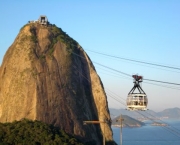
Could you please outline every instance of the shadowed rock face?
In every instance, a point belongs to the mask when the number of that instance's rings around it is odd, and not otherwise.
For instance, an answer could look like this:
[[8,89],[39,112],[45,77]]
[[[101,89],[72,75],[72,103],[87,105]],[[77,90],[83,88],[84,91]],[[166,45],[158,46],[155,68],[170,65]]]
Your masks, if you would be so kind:
[[[54,125],[63,129],[68,133],[87,141],[95,140],[98,144],[102,144],[102,132],[105,136],[107,141],[112,141],[112,132],[110,126],[110,117],[108,108],[106,95],[100,79],[96,72],[94,67],[91,61],[80,45],[61,30],[55,26],[44,27],[38,24],[28,24],[23,27],[15,40],[6,53],[2,64],[0,68],[0,122],[9,122],[26,118],[34,120],[39,120]],[[83,120],[106,120],[105,127],[105,134],[104,131],[104,124],[98,125],[83,125]]]

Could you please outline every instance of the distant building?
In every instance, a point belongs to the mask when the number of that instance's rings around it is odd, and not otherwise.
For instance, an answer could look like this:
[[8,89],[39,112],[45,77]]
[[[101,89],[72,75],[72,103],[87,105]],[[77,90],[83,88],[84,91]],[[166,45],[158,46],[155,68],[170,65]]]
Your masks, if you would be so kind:
[[41,15],[38,20],[41,25],[48,25],[48,20],[46,16],[45,15]]
[[49,23],[47,17],[45,15],[41,15],[38,20],[32,20],[27,22],[32,23],[38,23],[42,25],[46,25],[46,27]]

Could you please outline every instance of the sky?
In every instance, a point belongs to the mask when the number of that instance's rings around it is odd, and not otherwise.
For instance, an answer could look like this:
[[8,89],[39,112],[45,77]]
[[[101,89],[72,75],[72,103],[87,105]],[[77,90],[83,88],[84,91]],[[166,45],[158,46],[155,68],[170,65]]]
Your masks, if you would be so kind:
[[[109,57],[92,52],[93,51],[102,53],[123,58],[169,66],[177,68],[180,68],[180,0],[94,0],[75,0],[55,0],[51,1],[35,0],[28,1],[22,0],[15,1],[11,0],[0,0],[0,18],[1,22],[0,27],[0,64],[2,63],[3,57],[8,49],[15,39],[18,34],[20,29],[30,20],[37,20],[40,15],[46,15],[50,23],[55,24],[64,31],[71,37],[79,43],[89,56],[92,61],[93,62],[97,72],[101,79],[107,94],[109,108],[126,108],[125,104],[127,96],[133,85],[133,81],[132,77],[116,72],[119,71],[131,75],[135,74],[142,75],[145,79],[149,79],[180,84],[180,69],[172,69],[150,65]],[[180,107],[180,85],[172,85],[153,82],[149,82],[144,80],[142,84],[142,88],[146,93],[149,101],[148,104],[148,109],[156,111],[161,111],[167,108]],[[111,68],[111,70],[97,64],[97,63]],[[115,94],[116,99],[112,98],[112,93]],[[112,69],[117,70],[117,71],[112,71]]]

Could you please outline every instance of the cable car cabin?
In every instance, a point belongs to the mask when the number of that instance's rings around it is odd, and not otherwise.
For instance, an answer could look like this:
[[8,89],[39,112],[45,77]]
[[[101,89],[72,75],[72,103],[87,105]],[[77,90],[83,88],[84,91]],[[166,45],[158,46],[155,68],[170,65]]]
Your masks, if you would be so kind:
[[[135,75],[131,76],[134,78],[134,86],[129,93],[127,99],[127,110],[140,110],[144,111],[147,110],[147,106],[148,102],[147,96],[146,94],[141,87],[140,84],[141,83],[143,78],[142,76]],[[136,88],[138,89],[139,93],[134,93],[134,92]]]
[[146,109],[148,101],[146,94],[140,94],[136,93],[138,94],[129,94],[127,98],[127,110],[147,110],[147,107]]

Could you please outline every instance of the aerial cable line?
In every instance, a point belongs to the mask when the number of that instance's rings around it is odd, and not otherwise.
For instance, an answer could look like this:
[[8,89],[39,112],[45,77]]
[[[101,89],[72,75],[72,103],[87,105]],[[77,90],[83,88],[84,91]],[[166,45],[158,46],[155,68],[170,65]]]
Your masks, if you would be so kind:
[[[171,89],[180,90],[180,88],[178,87],[174,87],[162,85],[153,83],[145,82],[144,83],[144,84],[148,84],[158,86],[167,88]],[[113,75],[102,72],[101,73],[106,75],[111,76],[118,78],[122,78],[122,77],[116,76],[119,74]],[[123,78],[124,79],[133,81],[132,80],[132,79],[124,77]],[[112,71],[111,73],[113,74]],[[98,72],[99,72],[99,71],[98,70]]]
[[[121,71],[114,69],[109,67],[96,62],[92,61],[94,63],[109,69],[117,72],[123,74],[127,76],[132,77],[132,75],[130,75]],[[156,82],[169,84],[174,85],[180,85],[180,84],[176,83],[166,82],[155,80],[148,79],[144,79],[144,80]],[[81,58],[85,59],[87,59],[73,52],[70,52],[73,54]]]
[[165,67],[166,68],[180,70],[180,68],[176,67],[173,67],[165,65],[158,64],[146,62],[132,59],[125,58],[111,55],[102,53],[101,52],[91,51],[93,50],[84,49],[86,50],[94,53],[101,54],[102,55],[111,57],[120,59],[134,62],[141,63],[145,64],[152,65],[160,67]]
[[107,96],[108,96],[112,98],[117,101],[123,105],[124,105],[126,104],[120,101],[120,100],[113,96],[108,93],[107,92]]
[[[179,133],[175,131],[172,129],[170,129],[166,127],[162,126],[166,131],[170,133],[179,138],[180,138]],[[114,97],[110,95],[107,95],[117,101],[121,104],[124,105],[124,103],[123,103],[115,97]],[[149,118],[142,114],[138,111],[135,111],[136,113],[141,115],[145,117],[146,118],[147,118],[152,121],[155,121],[153,119]],[[165,140],[166,142],[171,143],[169,142]],[[126,106],[126,105],[125,104],[125,106]]]
[[[117,101],[121,103],[123,105],[126,106],[126,103],[122,102],[119,98],[116,98],[116,96],[114,96],[115,95],[115,93],[113,93],[113,92],[106,88],[105,89],[107,94],[108,94],[108,96],[112,97],[113,98]],[[124,101],[124,98],[119,97]],[[107,93],[107,91],[109,91],[108,93]],[[109,92],[111,92],[109,93]]]
[[[103,69],[104,68],[98,67],[97,65],[97,68],[115,75],[110,75],[115,77],[123,77],[123,78],[126,78],[126,79],[133,80],[131,78],[129,78],[129,75],[128,78],[124,76],[121,76],[121,75],[119,76],[119,74],[116,73],[114,73],[114,71],[111,71],[106,69]],[[107,73],[101,72],[101,73],[107,74]],[[100,72],[100,71],[97,70],[97,72]],[[116,76],[115,76],[116,75]]]
[[[146,82],[143,83],[148,84],[149,84],[158,86],[167,88],[171,89],[180,90],[180,88],[178,87],[174,87],[168,86],[157,84]],[[121,76],[116,76],[119,75],[112,72],[108,71],[111,73],[113,73],[111,74],[110,74],[102,72],[101,73],[106,75],[111,76],[118,78],[122,78],[122,76],[120,77]],[[124,79],[129,80],[133,80],[132,79],[124,77],[123,78]],[[104,70],[106,69],[99,68],[100,69]],[[116,75],[112,75],[112,74],[114,74]],[[100,72],[99,70],[98,72]],[[106,71],[107,71],[108,70],[106,70]]]
[[[157,84],[146,82],[143,83],[148,84],[149,84],[158,86],[167,88],[171,89],[180,90],[180,88],[178,87],[174,87],[168,86]],[[110,71],[107,72],[111,73],[113,74],[110,74],[99,71],[96,72],[101,72],[101,73],[106,75],[111,76],[118,78],[122,78],[122,75],[121,77],[119,76],[117,75],[119,74],[116,74]],[[130,78],[123,77],[123,79],[129,80],[133,80]],[[107,70],[97,67],[97,68],[107,71]],[[116,75],[111,75],[114,74]]]
[[[168,131],[177,137],[180,138],[180,134],[179,129],[178,129],[174,127],[172,128],[174,129],[172,129],[167,126],[163,126],[161,127],[167,130],[165,131]],[[154,120],[146,116],[138,111],[134,111],[144,117],[150,119],[148,120],[154,121]],[[146,114],[153,116],[151,117],[156,118],[156,116],[154,116],[146,111],[145,113],[148,113]],[[168,123],[161,121],[163,120],[157,119],[166,124]],[[119,102],[124,105],[124,102],[123,104],[120,100]],[[126,100],[122,98],[124,101]],[[114,92],[113,94],[115,94],[117,96]],[[116,101],[118,101],[117,98]]]
[[[162,127],[164,128],[168,131],[172,132],[173,134],[179,138],[180,138],[180,131],[179,133],[180,130],[176,128],[171,126],[171,127],[175,129],[172,129],[168,127]],[[152,121],[154,121],[154,120],[148,117],[147,117],[143,114],[138,111],[134,111],[137,113],[145,117],[146,118],[147,118]],[[118,99],[115,97],[112,98],[124,105],[124,103],[123,103]],[[151,117],[156,118],[156,116],[154,116],[146,111],[145,113],[148,113],[146,114],[153,116]],[[104,89],[108,90],[113,94],[117,96],[119,96],[108,89],[106,88]],[[166,124],[168,123],[164,122],[160,119],[157,119]],[[122,100],[127,101],[125,99],[120,97]],[[170,126],[169,123],[168,125]]]
[[101,64],[93,61],[93,63],[97,64],[104,67],[112,70],[118,72],[127,76],[133,77],[132,76],[128,74],[123,72],[109,67]]
[[144,82],[145,84],[149,84],[158,86],[167,88],[171,89],[180,90],[180,88],[176,87],[173,87],[161,85],[152,83]]
[[[178,137],[180,137],[178,132],[174,131],[173,130],[166,127],[166,129],[164,126],[165,129]],[[108,96],[109,96],[122,104],[126,106],[125,104],[120,101],[120,100],[115,97],[113,97],[113,96],[108,94]],[[82,74],[78,71],[80,74],[81,75],[88,81],[90,82],[88,78],[87,78]],[[85,58],[77,54],[72,52],[74,54],[84,59],[85,59]],[[125,73],[118,71],[119,72],[129,76],[132,76]],[[174,84],[176,83],[163,82],[164,83],[173,84]],[[156,81],[157,82],[156,80],[148,80],[150,81]],[[140,112],[136,112],[138,113],[142,115]],[[113,70],[117,71],[118,70],[112,69]],[[105,65],[101,65],[101,64],[99,65],[103,66]],[[112,68],[106,67],[110,69]],[[158,81],[159,82],[161,82],[162,83],[162,81]],[[75,68],[76,70],[78,69],[76,68]],[[180,85],[178,84],[177,84],[175,85]],[[96,63],[98,64],[100,63]],[[147,80],[149,79],[145,79]]]
[[[107,66],[101,64],[93,61],[92,62],[101,66],[109,69],[117,72],[123,74],[127,76],[132,77],[132,76],[126,73],[122,72],[118,70],[116,70]],[[71,53],[73,54],[84,59],[87,59],[73,52]]]
[[[178,129],[176,129],[175,127],[174,129],[170,129],[171,128],[165,127],[165,126],[160,126],[170,133],[176,136],[176,137],[180,138],[180,133],[177,131]],[[123,102],[118,99],[116,97],[113,97],[112,95],[108,95],[110,97],[116,100],[117,101],[122,104],[121,104],[126,106]],[[144,115],[144,114],[140,113],[139,111],[134,111],[144,117],[149,119],[149,120],[154,121],[154,120]],[[153,115],[150,115],[156,118],[157,118],[154,116]],[[174,130],[175,128],[176,130]],[[115,94],[115,93],[112,93]],[[147,111],[146,112],[147,113]]]
[[[175,129],[172,129],[168,127],[162,126],[162,128],[163,128],[167,131],[179,138],[180,138],[180,134],[178,129],[174,128]],[[109,96],[117,101],[123,105],[127,106],[125,104],[120,101],[120,100],[115,97],[112,97],[111,95],[107,95]],[[154,120],[146,116],[138,111],[134,111],[144,117],[150,119],[148,120],[154,121]],[[157,118],[155,116],[151,115],[152,117]],[[126,100],[122,98],[124,101]],[[113,94],[115,94],[117,96],[114,92]],[[160,118],[159,120],[161,121]],[[147,114],[147,111],[146,112]],[[163,122],[163,121],[162,120],[162,122]],[[167,123],[166,122],[166,124],[167,124]]]
[[176,90],[180,90],[180,88],[178,87],[166,86],[158,84],[151,83],[145,82],[143,83],[148,84],[159,86],[162,87]]
[[[104,88],[112,94],[110,96],[110,94],[106,92],[107,96],[108,96],[112,98],[120,103],[125,106],[127,105],[118,99],[120,98],[116,98],[115,96],[112,95],[116,95],[117,97],[117,94],[113,93],[113,92],[106,88]],[[168,131],[173,134],[179,138],[180,136],[178,135],[180,135],[178,131],[171,129],[167,127],[162,127],[165,129],[167,130],[165,131]],[[154,120],[148,117],[147,117],[139,112],[137,111],[136,111],[138,114],[142,115],[147,118],[151,120],[151,121],[155,121]],[[81,73],[76,69],[80,74],[81,75],[87,80],[90,82],[88,78],[87,78]],[[127,101],[125,99],[120,97],[122,100]],[[151,115],[152,117],[157,118],[155,116]],[[161,121],[160,118],[159,120]],[[176,129],[175,127],[174,129]]]
[[156,82],[161,83],[163,83],[175,85],[180,85],[180,84],[176,83],[167,82],[154,80],[148,79],[143,79],[143,80]]
[[[164,129],[167,129],[165,130],[173,134],[178,137],[180,137],[178,132],[177,132],[172,129],[171,129],[164,127]],[[124,104],[126,103],[121,102],[119,99],[108,94],[108,96],[109,96],[117,101],[123,105],[127,106]],[[81,73],[80,72],[75,66],[73,66],[79,73],[79,74],[85,78],[88,82],[90,82],[88,78],[86,77]],[[146,117],[147,118],[149,117],[147,117],[139,112],[137,110],[136,112]],[[115,94],[114,92],[113,94]],[[153,119],[151,119],[149,118],[151,120]],[[110,90],[110,92],[111,92],[111,91]],[[122,97],[122,99],[123,99],[123,98]],[[87,102],[86,101],[86,103],[87,103]]]
[[[173,134],[177,137],[180,138],[180,136],[179,132],[175,131],[174,130],[169,128],[165,126],[160,126],[163,128],[167,131]],[[136,111],[138,113],[152,121],[154,121],[154,120],[150,118],[145,116],[145,115],[141,113]],[[151,116],[153,116],[152,114]]]
[[[119,77],[116,73],[116,75],[110,74],[104,72],[98,71],[98,73],[104,74],[110,76],[112,76],[118,78],[122,78],[127,80],[128,78],[124,77],[119,75]],[[133,81],[132,80],[132,79],[129,78],[129,80]]]
[[[168,126],[169,126],[177,130],[176,133],[178,133],[180,136],[180,130],[174,127],[160,119],[158,118],[155,119],[162,121],[160,122],[162,122],[166,124],[168,124]],[[148,114],[153,117],[155,117],[153,115],[147,112],[146,113]]]

